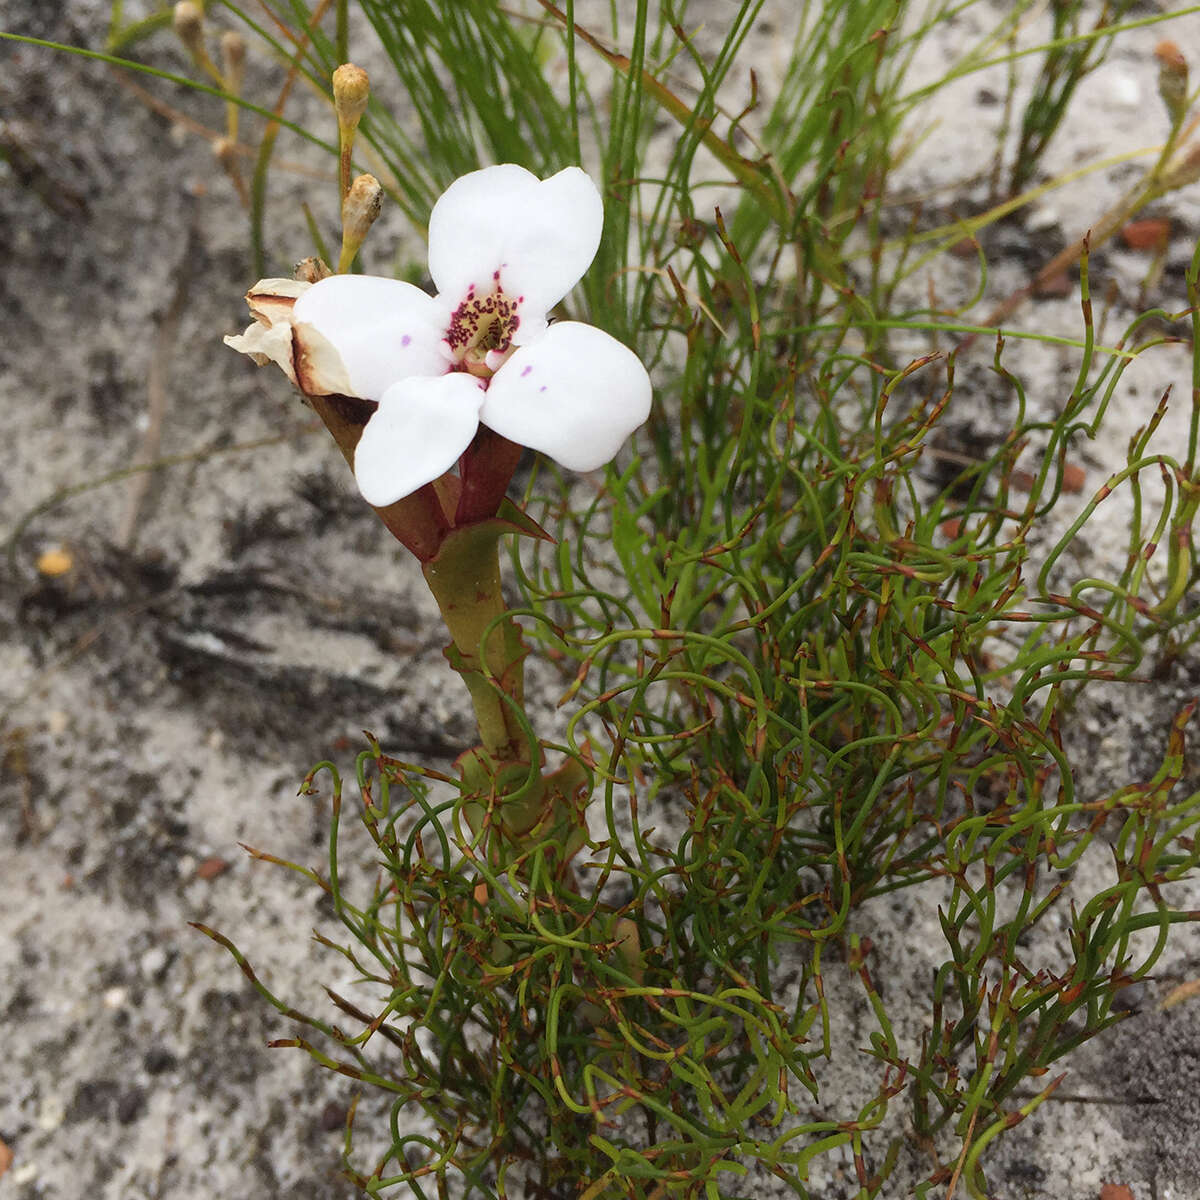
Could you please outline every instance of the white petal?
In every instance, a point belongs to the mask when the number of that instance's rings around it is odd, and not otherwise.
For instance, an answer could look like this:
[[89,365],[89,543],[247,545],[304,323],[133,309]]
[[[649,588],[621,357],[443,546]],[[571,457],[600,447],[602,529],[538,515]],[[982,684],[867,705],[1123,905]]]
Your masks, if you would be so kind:
[[223,339],[226,345],[253,358],[260,366],[273,361],[282,368],[294,385],[298,384],[293,358],[292,311],[297,298],[305,292],[311,285],[290,279],[271,278],[258,281],[246,294],[246,303],[256,321],[240,335],[227,336]]
[[313,325],[300,322],[291,324],[295,383],[307,395],[321,395],[340,394],[352,396],[357,394],[338,351]]
[[605,332],[577,322],[561,322],[551,325],[545,335],[530,345],[518,348],[490,382],[480,416],[482,423],[510,440],[544,452],[569,469],[590,471],[610,461],[630,434],[649,416],[652,390],[646,369],[633,352]]
[[296,324],[294,320],[294,304],[312,285],[308,283],[282,279],[262,280],[246,294],[247,304],[257,320],[243,334],[223,339],[230,347],[253,358],[261,366],[274,361],[301,391],[309,395],[352,394],[353,390],[340,356],[332,344],[310,325]]
[[403,380],[384,391],[377,409],[364,428],[355,451],[354,468],[360,491],[369,504],[380,507],[393,503],[447,472],[471,443],[478,427],[478,414],[484,395],[481,382],[466,373],[454,373],[435,377],[414,377]]
[[532,173],[514,164],[503,164],[475,171],[456,179],[434,204],[429,221],[429,271],[438,292],[452,305],[467,292],[472,284],[482,290],[504,258],[505,225],[512,211],[539,181]]
[[293,360],[293,338],[290,324],[280,322],[270,326],[255,320],[241,335],[228,335],[223,338],[224,343],[238,352],[249,355],[261,366],[273,361],[283,369],[293,384],[297,383]]
[[405,378],[436,376],[446,371],[450,357],[442,344],[449,318],[443,306],[416,287],[398,280],[373,276],[335,275],[316,283],[295,301],[293,322],[313,327],[340,356],[348,376],[352,395],[377,401],[393,383]]
[[453,307],[473,285],[482,294],[492,289],[497,272],[505,294],[520,298],[534,323],[567,294],[588,268],[599,245],[603,223],[603,206],[596,184],[579,167],[570,167],[543,181],[517,165],[505,164],[473,172],[455,181],[434,205],[429,224],[429,268],[440,295]]
[[271,278],[258,281],[246,294],[247,304],[254,316],[269,327],[278,320],[290,321],[290,311],[296,300],[313,286],[307,282],[283,278]]

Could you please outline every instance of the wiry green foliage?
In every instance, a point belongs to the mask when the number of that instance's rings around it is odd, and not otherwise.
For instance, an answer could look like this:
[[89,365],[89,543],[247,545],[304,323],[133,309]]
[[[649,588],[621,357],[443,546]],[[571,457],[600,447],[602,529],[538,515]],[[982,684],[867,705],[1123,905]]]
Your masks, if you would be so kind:
[[[1033,94],[1024,107],[1010,173],[1009,194],[1020,192],[1032,178],[1052,137],[1061,124],[1075,90],[1084,77],[1102,63],[1112,43],[1112,37],[1080,38],[1081,28],[1089,14],[1081,0],[1059,0],[1051,6],[1053,28],[1052,41],[1047,47],[1042,68],[1037,74]],[[1119,22],[1131,9],[1133,0],[1107,0],[1090,22],[1094,34],[1102,34],[1105,28]]]
[[[956,1179],[982,1197],[984,1151],[1053,1092],[1048,1068],[1118,1017],[1113,998],[1150,970],[1177,921],[1170,885],[1195,868],[1200,794],[1182,796],[1187,709],[1163,735],[1162,768],[1153,778],[1083,795],[1062,733],[1081,691],[1100,682],[1133,684],[1149,658],[1182,654],[1197,638],[1191,531],[1200,499],[1198,410],[1182,460],[1149,449],[1163,406],[1130,445],[1128,459],[1056,542],[1043,534],[1074,442],[1099,435],[1126,366],[1155,347],[1157,312],[1138,318],[1116,348],[1097,349],[1084,264],[1077,383],[1054,416],[1033,410],[995,335],[991,377],[1010,415],[1008,434],[980,454],[930,469],[964,355],[911,352],[913,338],[965,328],[946,313],[905,310],[898,298],[914,246],[884,205],[903,120],[925,95],[905,91],[905,68],[952,6],[876,0],[801,5],[799,34],[778,94],[731,114],[722,91],[763,0],[736,5],[714,46],[703,48],[687,3],[635,4],[632,21],[594,24],[606,6],[541,0],[533,20],[494,3],[361,0],[407,100],[393,111],[377,101],[364,128],[395,198],[419,224],[443,184],[486,161],[516,161],[544,174],[581,158],[602,174],[608,220],[603,250],[578,295],[589,319],[638,347],[660,384],[639,458],[588,500],[548,472],[530,484],[529,509],[558,540],[514,555],[529,642],[563,662],[568,739],[548,752],[576,760],[592,780],[593,841],[567,870],[550,837],[498,871],[456,781],[371,749],[359,758],[354,809],[374,848],[379,876],[352,895],[338,837],[347,802],[332,764],[333,789],[329,873],[304,872],[328,893],[349,940],[325,942],[361,975],[367,999],[330,994],[350,1028],[298,1013],[272,995],[222,934],[255,986],[304,1033],[285,1041],[391,1100],[385,1152],[367,1164],[346,1144],[349,1173],[368,1195],[743,1196],[769,1173],[803,1196],[813,1160],[847,1146],[863,1197],[884,1195],[901,1149],[897,1108],[909,1113],[928,1163],[923,1192]],[[872,902],[904,895],[938,914],[944,939],[921,1027],[887,994],[867,935]],[[346,27],[288,0],[291,41],[227,3],[287,63],[324,86]],[[1074,577],[1069,551],[1118,488],[1134,498],[1127,562],[1115,578]],[[1025,123],[1023,162],[1034,162],[1060,120],[1096,40],[1065,41]],[[840,1028],[871,1020],[872,1093],[851,1106],[821,1085]],[[1107,846],[1108,883],[1089,892],[1074,868]],[[1052,912],[1068,937],[1056,957],[1036,935]],[[655,122],[672,126],[665,159],[646,167]],[[1161,511],[1141,503],[1145,478],[1166,483]],[[718,176],[728,198],[715,212],[701,171]],[[1193,263],[1189,296],[1195,346],[1198,269]]]

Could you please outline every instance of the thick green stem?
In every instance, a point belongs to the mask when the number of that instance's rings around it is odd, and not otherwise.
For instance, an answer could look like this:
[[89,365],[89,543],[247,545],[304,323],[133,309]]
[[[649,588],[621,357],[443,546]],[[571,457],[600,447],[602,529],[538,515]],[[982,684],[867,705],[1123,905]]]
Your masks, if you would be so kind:
[[484,749],[495,765],[530,763],[532,750],[513,709],[523,710],[523,662],[525,651],[519,628],[507,613],[501,590],[498,540],[510,529],[503,522],[490,521],[449,531],[434,558],[422,564],[423,573],[437,602],[453,641],[446,654],[453,667],[460,673],[470,693]]

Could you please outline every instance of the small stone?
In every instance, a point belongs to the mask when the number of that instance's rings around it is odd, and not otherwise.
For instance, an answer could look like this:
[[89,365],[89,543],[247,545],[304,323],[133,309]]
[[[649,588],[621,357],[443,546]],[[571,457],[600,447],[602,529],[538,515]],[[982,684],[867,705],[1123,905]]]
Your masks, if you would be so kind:
[[114,1010],[120,1009],[127,1003],[128,997],[128,990],[122,986],[118,986],[107,989],[102,996],[102,1000],[105,1007]]
[[1053,229],[1059,226],[1061,220],[1060,215],[1056,209],[1048,205],[1041,205],[1032,210],[1026,220],[1026,228],[1032,232],[1041,232]]
[[1138,81],[1133,75],[1122,72],[1112,72],[1108,82],[1110,94],[1116,103],[1126,108],[1135,108],[1141,103],[1141,87]]
[[51,1131],[61,1126],[66,1114],[65,1104],[61,1097],[55,1094],[51,1094],[44,1099],[37,1114],[36,1121],[39,1128],[45,1131]]
[[203,880],[212,880],[225,872],[230,866],[229,862],[218,856],[210,856],[199,863],[195,871],[196,877]]
[[1063,271],[1036,282],[1033,295],[1043,298],[1061,298],[1070,295],[1075,287],[1068,271]]
[[1119,989],[1113,997],[1112,1006],[1115,1011],[1136,1012],[1146,1007],[1147,998],[1147,989],[1145,983],[1141,981],[1136,981]]
[[142,957],[139,964],[142,974],[152,978],[156,976],[166,968],[168,961],[168,954],[161,946],[156,946],[147,951]]
[[67,574],[73,567],[73,560],[69,552],[60,546],[45,550],[36,560],[36,568],[41,575],[48,577],[57,577]]
[[0,1140],[0,1176],[3,1176],[12,1164],[13,1160],[13,1153],[6,1143]]
[[1062,491],[1069,494],[1077,494],[1083,490],[1086,482],[1086,473],[1084,469],[1076,464],[1066,463],[1063,468],[1062,475]]
[[1128,223],[1121,229],[1121,239],[1127,247],[1137,250],[1159,250],[1165,247],[1169,239],[1170,225],[1168,218],[1146,218]]
[[1131,1188],[1122,1184],[1104,1183],[1101,1187],[1098,1200],[1136,1200]]

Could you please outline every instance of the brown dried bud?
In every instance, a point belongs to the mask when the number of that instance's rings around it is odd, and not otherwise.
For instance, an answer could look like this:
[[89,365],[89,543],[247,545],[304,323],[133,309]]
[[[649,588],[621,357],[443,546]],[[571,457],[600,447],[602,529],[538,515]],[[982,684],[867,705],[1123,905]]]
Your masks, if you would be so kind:
[[343,64],[334,71],[332,77],[333,95],[339,126],[351,129],[355,128],[366,109],[369,97],[369,78],[366,71],[352,64]]
[[1187,111],[1188,73],[1187,62],[1179,48],[1174,42],[1165,39],[1156,46],[1155,55],[1159,62],[1159,92],[1167,109],[1173,127],[1181,124]]
[[220,40],[223,74],[227,91],[235,95],[240,95],[243,83],[246,52],[246,42],[240,33],[230,30],[223,33]]
[[315,256],[310,256],[297,263],[294,269],[294,280],[310,284],[317,282],[334,274],[326,263],[320,258]]

